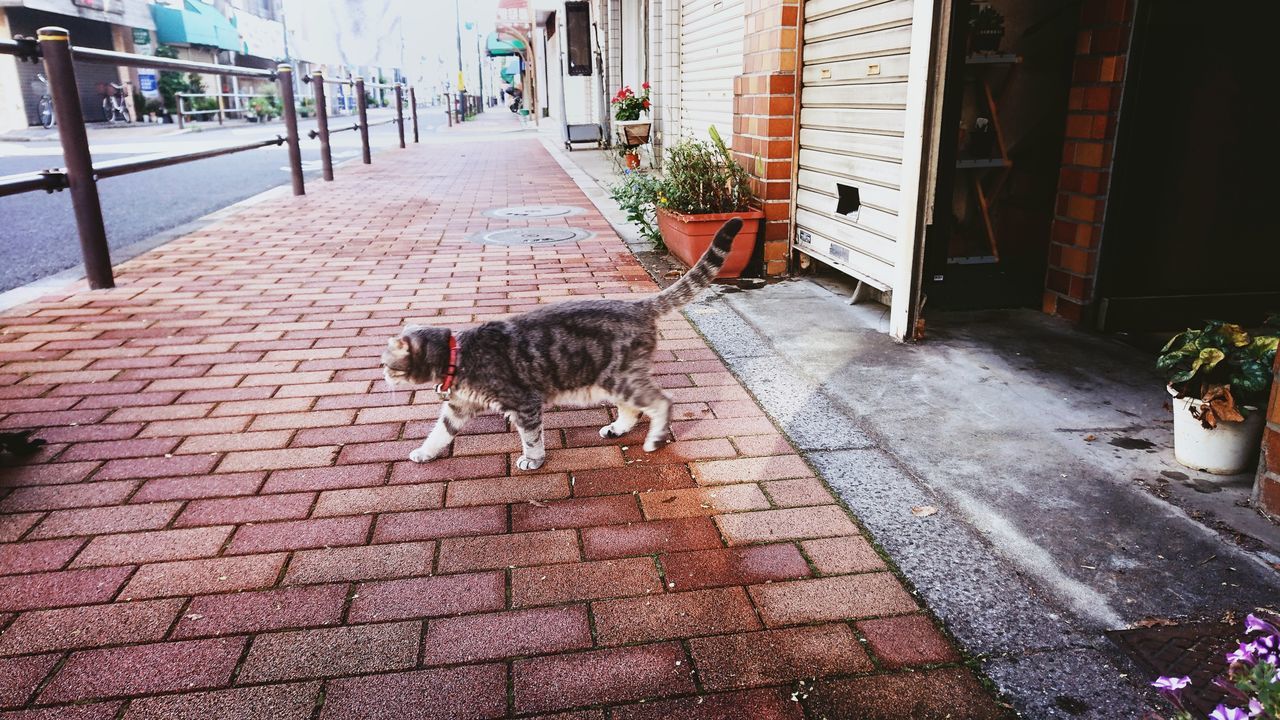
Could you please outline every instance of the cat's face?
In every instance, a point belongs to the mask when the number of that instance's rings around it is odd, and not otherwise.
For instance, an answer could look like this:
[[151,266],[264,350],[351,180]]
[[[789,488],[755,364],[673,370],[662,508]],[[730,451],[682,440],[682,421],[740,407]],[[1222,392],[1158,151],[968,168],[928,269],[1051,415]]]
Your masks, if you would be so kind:
[[448,330],[421,326],[406,326],[400,334],[390,339],[381,357],[384,377],[390,385],[405,384],[424,384],[437,381],[442,377],[447,359]]

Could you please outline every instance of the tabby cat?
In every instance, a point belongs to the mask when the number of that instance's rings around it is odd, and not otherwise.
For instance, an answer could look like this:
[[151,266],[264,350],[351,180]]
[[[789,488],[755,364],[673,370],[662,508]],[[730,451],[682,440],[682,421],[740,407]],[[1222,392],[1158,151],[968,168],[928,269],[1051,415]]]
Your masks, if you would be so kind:
[[657,320],[666,313],[686,305],[711,284],[722,266],[743,223],[737,217],[725,223],[702,258],[679,280],[659,294],[640,300],[587,300],[563,302],[452,334],[447,328],[409,326],[389,341],[381,361],[388,384],[434,384],[445,400],[437,422],[421,446],[410,453],[410,461],[428,463],[446,450],[468,419],[487,408],[501,412],[515,425],[521,438],[523,452],[516,464],[520,470],[536,470],[544,464],[546,456],[541,415],[545,404],[585,405],[605,401],[618,405],[617,419],[599,430],[602,437],[621,437],[635,426],[642,413],[650,418],[644,451],[655,451],[668,437],[671,400],[651,377],[652,356],[658,340]]

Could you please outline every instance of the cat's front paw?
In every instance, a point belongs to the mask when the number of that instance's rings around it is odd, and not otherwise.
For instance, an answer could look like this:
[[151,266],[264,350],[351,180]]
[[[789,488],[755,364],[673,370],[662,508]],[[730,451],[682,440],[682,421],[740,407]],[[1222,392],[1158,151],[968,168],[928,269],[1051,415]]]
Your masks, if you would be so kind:
[[603,438],[610,439],[620,437],[620,434],[614,431],[612,424],[601,427],[598,434]]
[[643,445],[643,450],[648,453],[654,452],[664,445],[666,441],[662,441],[650,439],[646,439]]
[[532,458],[522,455],[517,459],[516,464],[517,468],[524,471],[531,471],[539,469],[545,462],[545,456],[540,458]]
[[438,455],[432,453],[421,447],[419,447],[412,451],[409,455],[410,460],[415,463],[426,463],[435,459]]

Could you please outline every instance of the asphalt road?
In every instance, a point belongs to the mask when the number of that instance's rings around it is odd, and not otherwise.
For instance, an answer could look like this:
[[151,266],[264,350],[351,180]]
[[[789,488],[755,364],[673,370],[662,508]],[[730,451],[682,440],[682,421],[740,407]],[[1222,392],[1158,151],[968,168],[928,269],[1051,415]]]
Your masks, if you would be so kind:
[[[285,147],[270,147],[103,180],[98,184],[110,248],[114,250],[135,244],[269,189],[290,182]],[[0,198],[0,293],[83,264],[69,194],[65,192],[50,194],[38,192]],[[113,140],[110,131],[92,134],[91,146],[95,162],[158,152],[165,154],[246,143],[284,132],[282,124],[262,128],[254,126],[187,135]],[[35,142],[31,143],[0,143],[0,176],[62,166],[58,143]],[[359,155],[359,136],[355,131],[336,133],[332,137],[334,164]],[[308,183],[321,182],[318,142],[304,138],[302,143],[304,168]],[[372,151],[390,149],[398,143],[394,123],[370,128]],[[420,132],[431,133],[444,123],[443,112],[420,112]],[[350,118],[334,118],[331,127],[350,125]],[[304,134],[312,125],[301,126]]]

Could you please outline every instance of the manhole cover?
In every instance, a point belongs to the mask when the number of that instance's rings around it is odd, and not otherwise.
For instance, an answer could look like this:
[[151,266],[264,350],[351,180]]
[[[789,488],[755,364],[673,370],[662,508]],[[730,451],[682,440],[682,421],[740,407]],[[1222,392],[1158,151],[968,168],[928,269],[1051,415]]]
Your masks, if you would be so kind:
[[548,228],[525,228],[491,231],[477,234],[472,237],[473,241],[483,244],[514,246],[519,245],[545,245],[584,240],[593,237],[594,233],[580,228],[570,228],[550,227]]
[[1128,654],[1141,668],[1150,674],[1147,683],[1159,676],[1190,676],[1191,684],[1182,694],[1187,705],[1205,716],[1226,698],[1224,694],[1212,685],[1213,679],[1226,671],[1225,655],[1236,648],[1240,626],[1223,623],[1202,623],[1170,626],[1162,626],[1108,632],[1108,636]]
[[578,215],[584,212],[582,208],[570,206],[531,205],[527,206],[517,206],[493,209],[486,211],[483,215],[494,218],[507,219],[554,218]]

